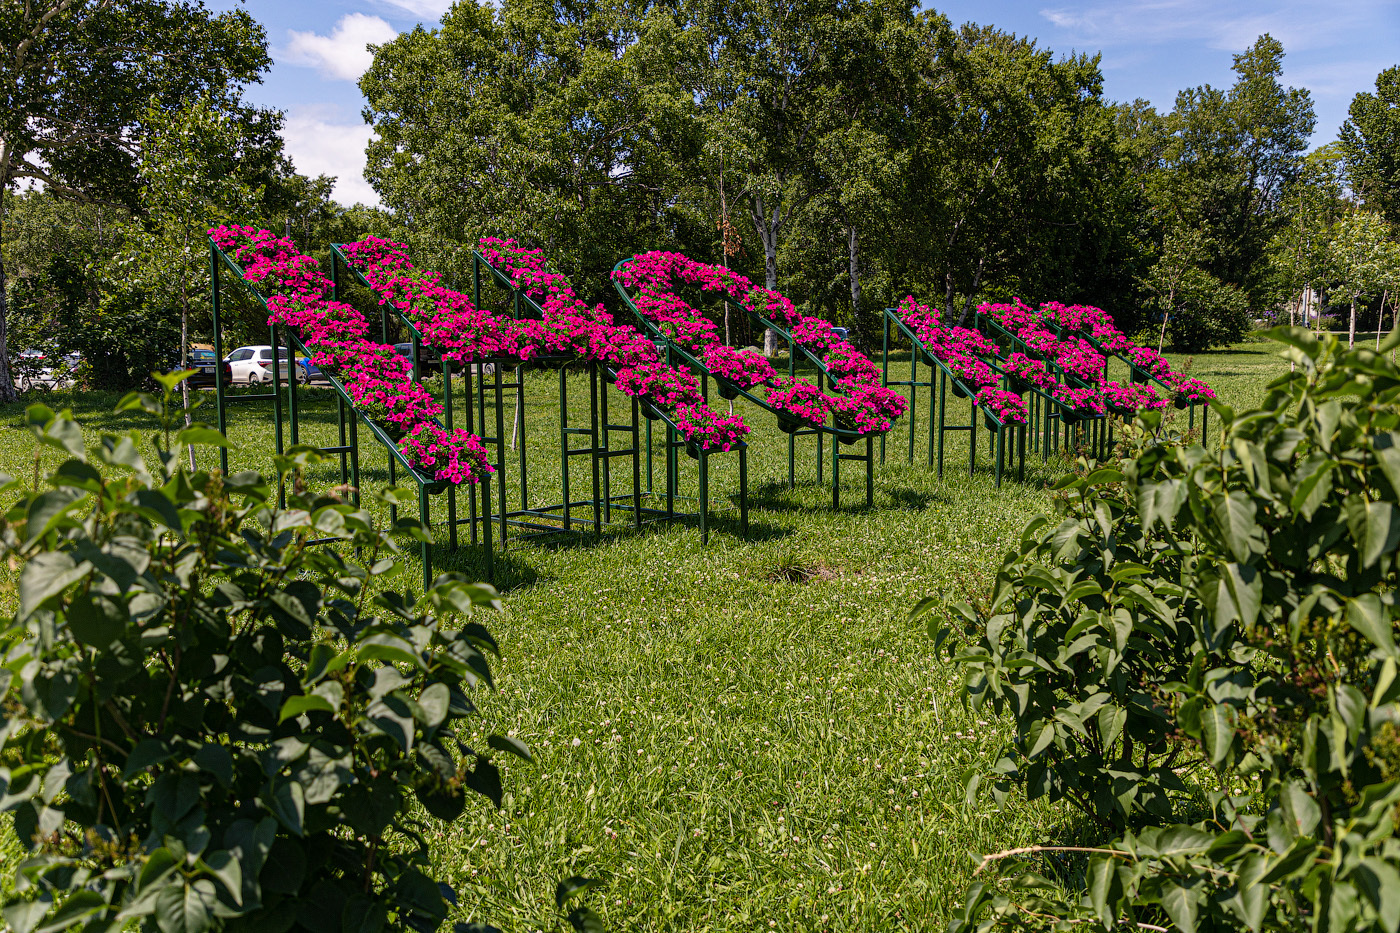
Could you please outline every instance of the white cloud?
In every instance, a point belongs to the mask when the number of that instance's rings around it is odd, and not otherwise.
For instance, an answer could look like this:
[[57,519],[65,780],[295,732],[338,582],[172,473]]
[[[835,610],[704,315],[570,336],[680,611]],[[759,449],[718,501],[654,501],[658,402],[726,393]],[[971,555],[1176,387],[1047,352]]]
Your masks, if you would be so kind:
[[282,133],[285,143],[285,150],[300,173],[313,177],[323,174],[335,176],[337,180],[334,190],[334,198],[343,205],[362,203],[374,206],[379,203],[379,196],[364,179],[366,146],[373,134],[372,127],[359,123],[350,124],[333,122],[333,117],[324,108],[313,107],[293,108],[287,116]]
[[404,11],[414,16],[437,21],[452,7],[454,0],[382,0],[386,4]]
[[373,61],[373,54],[365,47],[370,44],[384,44],[397,37],[398,31],[382,18],[358,13],[351,13],[341,18],[328,37],[316,33],[289,30],[290,41],[280,56],[290,63],[317,68],[326,77],[351,81],[357,81]]
[[1264,4],[1253,0],[1136,0],[1108,3],[1099,1],[1068,4],[1038,11],[1051,25],[1068,32],[1076,40],[1103,46],[1153,44],[1183,40],[1201,41],[1210,48],[1242,52],[1263,32],[1270,32],[1290,52],[1329,46],[1370,28],[1386,18],[1387,0],[1360,0],[1344,5],[1317,3],[1312,0],[1273,0]]

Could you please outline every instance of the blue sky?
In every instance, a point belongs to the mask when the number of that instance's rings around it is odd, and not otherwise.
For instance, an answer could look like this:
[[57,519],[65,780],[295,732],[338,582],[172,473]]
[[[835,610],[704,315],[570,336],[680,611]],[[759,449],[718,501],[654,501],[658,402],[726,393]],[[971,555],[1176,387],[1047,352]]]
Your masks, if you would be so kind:
[[[1170,110],[1178,90],[1203,84],[1231,85],[1232,55],[1247,48],[1264,31],[1284,43],[1284,83],[1310,89],[1318,118],[1315,146],[1334,140],[1355,92],[1373,89],[1376,74],[1400,61],[1400,0],[1035,0],[943,0],[932,5],[956,23],[972,20],[1038,39],[1039,45],[1061,54],[1076,51],[1101,53],[1106,97],[1116,100],[1147,99],[1161,110]],[[372,131],[361,120],[362,99],[355,82],[371,59],[364,45],[382,42],[420,22],[432,27],[451,4],[450,0],[247,0],[241,4],[266,27],[275,64],[263,84],[249,91],[251,101],[285,110],[287,150],[301,173],[337,175],[336,198],[345,203],[377,203],[377,196],[363,179],[364,147]],[[208,0],[213,9],[233,8],[238,0]]]

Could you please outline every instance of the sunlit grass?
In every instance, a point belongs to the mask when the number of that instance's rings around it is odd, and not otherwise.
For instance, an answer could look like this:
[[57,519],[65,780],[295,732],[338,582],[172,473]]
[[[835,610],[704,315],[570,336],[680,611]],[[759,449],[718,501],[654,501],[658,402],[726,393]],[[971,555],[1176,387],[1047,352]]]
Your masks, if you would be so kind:
[[[964,803],[961,772],[988,763],[1008,729],[1000,720],[971,717],[957,701],[956,670],[935,659],[926,633],[908,620],[909,607],[927,594],[952,599],[983,595],[999,562],[1031,515],[1048,507],[1044,487],[1067,463],[1031,455],[1026,482],[994,487],[984,447],[977,472],[968,475],[965,439],[951,438],[944,479],[927,470],[921,422],[913,467],[905,465],[904,433],[888,447],[889,464],[876,470],[874,508],[864,509],[864,471],[844,463],[843,510],[832,511],[829,486],[817,485],[811,439],[799,441],[798,488],[787,489],[787,438],[755,412],[750,465],[750,535],[739,538],[736,512],[720,514],[708,548],[691,521],[611,530],[600,539],[513,541],[496,562],[507,611],[488,623],[502,644],[497,694],[483,700],[482,729],[513,732],[533,747],[535,763],[504,762],[507,796],[502,810],[472,809],[456,825],[437,827],[440,876],[460,892],[459,919],[485,919],[513,932],[554,927],[553,883],[571,873],[609,879],[589,900],[612,930],[927,930],[941,927],[972,876],[968,853],[1079,837],[1069,811],[1050,805]],[[558,499],[558,377],[533,375],[524,413],[533,504]],[[1267,380],[1285,368],[1268,344],[1197,356],[1192,369],[1233,406],[1257,402]],[[274,444],[270,408],[234,407],[230,429],[235,467],[267,469]],[[24,477],[33,472],[32,443],[20,424],[23,406],[0,408],[0,471]],[[94,435],[143,423],[134,415],[112,415],[116,395],[76,394],[41,400],[72,407]],[[306,393],[304,440],[328,445],[336,438],[335,409],[327,390]],[[715,509],[731,508],[738,475],[733,454],[715,458]],[[481,573],[480,553],[467,548],[437,555],[438,568]],[[573,424],[586,415],[585,377],[569,377]],[[365,483],[388,480],[383,453],[366,451]],[[421,574],[411,553],[397,584],[416,587]],[[694,494],[694,462],[681,456],[683,493]],[[614,492],[628,491],[631,471],[618,460]],[[328,485],[340,478],[330,463],[310,479]],[[591,481],[580,465],[574,470],[575,496]],[[41,455],[41,469],[58,462],[51,450]],[[966,401],[952,406],[966,424]]]

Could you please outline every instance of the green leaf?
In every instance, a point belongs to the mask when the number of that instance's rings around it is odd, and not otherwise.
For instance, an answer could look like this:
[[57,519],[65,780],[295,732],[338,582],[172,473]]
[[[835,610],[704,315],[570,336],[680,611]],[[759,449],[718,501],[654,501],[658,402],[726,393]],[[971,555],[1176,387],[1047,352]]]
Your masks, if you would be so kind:
[[1224,765],[1229,755],[1235,736],[1235,732],[1228,707],[1222,704],[1209,704],[1202,710],[1201,721],[1204,741],[1211,765],[1218,770]]
[[1400,541],[1400,511],[1393,503],[1385,501],[1367,502],[1363,539],[1361,543],[1361,558],[1362,566],[1368,568],[1374,565],[1383,554],[1394,552]]
[[314,694],[307,694],[288,698],[282,705],[279,716],[279,724],[290,718],[294,718],[312,711],[322,711],[335,714],[336,708],[324,697]]
[[1160,900],[1161,906],[1181,933],[1196,933],[1197,898],[1191,888],[1182,886],[1169,881],[1164,885]]
[[66,616],[70,631],[79,643],[100,649],[106,649],[125,634],[130,617],[124,605],[104,594],[94,594],[90,591],[76,593],[67,609]]
[[5,906],[2,913],[7,923],[14,933],[31,933],[47,913],[52,906],[52,901],[47,899],[47,894],[44,898],[32,900],[15,902]]
[[1243,492],[1233,491],[1226,496],[1218,499],[1214,509],[1215,520],[1220,532],[1236,561],[1243,563],[1249,560],[1251,552],[1251,536],[1256,528],[1256,507],[1252,499]]
[[45,551],[35,555],[26,562],[20,576],[19,592],[20,598],[19,619],[26,619],[46,601],[87,576],[92,571],[92,565],[86,561],[79,563],[64,551]]
[[269,794],[266,790],[260,799],[264,807],[277,818],[280,823],[296,836],[302,836],[305,805],[304,790],[300,783],[285,777],[274,781]]
[[221,447],[232,447],[229,441],[218,430],[207,427],[192,427],[181,430],[177,435],[177,442],[188,445],[197,445]]
[[572,928],[578,933],[607,933],[601,920],[592,909],[586,906],[581,906],[568,913],[567,919]]
[[1123,707],[1109,704],[1101,708],[1097,715],[1097,721],[1105,754],[1108,754],[1121,734],[1126,722],[1127,712]]
[[579,876],[573,876],[558,883],[556,890],[556,906],[561,910],[574,898],[589,890],[599,886],[602,882],[598,879],[592,879]]
[[488,744],[491,748],[514,755],[528,762],[533,760],[529,748],[522,742],[514,737],[497,735],[494,734],[488,737]]
[[1106,928],[1113,924],[1115,909],[1121,890],[1118,880],[1116,858],[1097,856],[1091,860],[1087,870],[1087,875],[1090,903],[1096,915]]
[[1361,634],[1388,656],[1396,658],[1397,654],[1390,619],[1378,596],[1373,593],[1367,593],[1348,601],[1346,612],[1346,619],[1349,626]]
[[90,498],[89,493],[81,489],[67,486],[41,493],[30,500],[27,515],[25,544],[27,545],[41,538],[65,521],[70,511]]
[[1362,856],[1358,876],[1368,874],[1372,876],[1361,885],[1366,895],[1377,909],[1382,928],[1389,933],[1395,933],[1400,927],[1400,873],[1394,865],[1384,859],[1371,856]]
[[1266,885],[1279,882],[1289,877],[1308,864],[1317,846],[1316,840],[1306,837],[1299,837],[1284,854],[1275,860],[1259,879],[1259,883]]
[[450,706],[450,692],[446,684],[439,682],[428,685],[416,701],[423,716],[424,726],[429,729],[435,728],[445,720]]
[[238,905],[242,906],[242,869],[240,863],[229,850],[218,850],[206,855],[200,864],[223,885],[232,900]]
[[154,738],[141,739],[128,755],[122,771],[123,779],[128,779],[156,765],[168,760],[173,756],[169,747],[164,741]]

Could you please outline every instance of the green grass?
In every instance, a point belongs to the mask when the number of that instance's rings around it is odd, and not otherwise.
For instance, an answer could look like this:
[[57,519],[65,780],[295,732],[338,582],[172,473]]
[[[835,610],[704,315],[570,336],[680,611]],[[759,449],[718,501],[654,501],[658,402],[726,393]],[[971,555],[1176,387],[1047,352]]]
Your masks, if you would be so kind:
[[[876,475],[875,508],[863,509],[864,473],[847,463],[842,501],[856,507],[832,512],[829,486],[816,485],[810,439],[803,439],[797,489],[786,489],[786,440],[766,417],[751,417],[751,534],[742,540],[731,512],[704,548],[692,523],[612,530],[599,541],[513,542],[498,563],[507,611],[488,623],[502,644],[497,693],[482,700],[482,731],[510,731],[534,748],[535,763],[506,762],[503,810],[472,809],[456,824],[436,830],[440,876],[459,890],[458,919],[485,919],[513,932],[554,928],[553,884],[572,873],[608,879],[589,899],[611,931],[920,930],[940,928],[972,877],[969,853],[1081,837],[1074,815],[1061,805],[964,803],[960,773],[987,763],[1009,730],[1001,721],[970,716],[958,702],[956,669],[935,659],[926,632],[908,620],[909,607],[927,594],[950,599],[981,596],[1027,519],[1048,506],[1043,486],[1067,464],[1030,458],[1026,482],[994,487],[984,453],[978,472],[968,475],[965,440],[951,440],[944,479],[925,469],[922,445],[908,467],[900,429]],[[1253,404],[1284,365],[1266,343],[1196,357],[1193,370],[1233,405]],[[557,380],[531,376],[526,422],[533,502],[557,498]],[[241,408],[231,424],[236,466],[267,468],[272,442],[270,411]],[[33,468],[28,434],[17,427],[23,407],[0,408],[0,471],[28,476]],[[116,397],[81,393],[49,401],[72,406],[90,429],[121,430],[139,419],[109,413]],[[309,440],[330,444],[335,424],[329,393],[308,392]],[[738,468],[732,455],[716,458],[716,507],[734,491]],[[439,556],[442,567],[480,573],[479,557],[467,549]],[[366,460],[366,483],[388,481],[381,452]],[[574,417],[582,417],[584,380],[570,377]],[[414,585],[420,574],[410,554],[400,584]],[[694,489],[693,464],[682,457],[684,491]],[[328,466],[313,481],[335,483],[339,474]],[[618,487],[628,487],[619,461]]]

